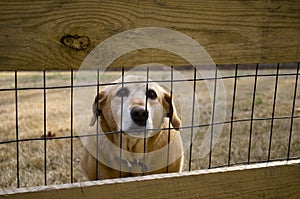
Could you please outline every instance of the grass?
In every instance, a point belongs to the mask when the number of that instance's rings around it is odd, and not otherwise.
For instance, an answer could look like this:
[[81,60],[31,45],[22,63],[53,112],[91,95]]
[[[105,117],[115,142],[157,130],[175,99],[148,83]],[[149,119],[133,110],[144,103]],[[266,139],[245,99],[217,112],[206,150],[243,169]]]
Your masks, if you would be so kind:
[[[31,140],[41,138],[44,134],[44,125],[46,125],[46,133],[50,132],[57,138],[71,135],[71,122],[70,115],[71,109],[70,88],[52,89],[46,91],[46,123],[44,123],[44,102],[43,89],[18,90],[18,124],[19,140],[30,140],[18,142],[19,158],[19,167],[20,187],[44,185],[46,177],[48,185],[85,181],[79,166],[82,144],[79,138],[73,138],[73,153],[71,157],[71,138],[47,140],[46,146],[44,140]],[[273,125],[271,119],[265,120],[245,121],[230,123],[226,123],[210,154],[203,152],[203,143],[210,132],[208,127],[195,128],[194,132],[196,136],[193,142],[191,164],[191,170],[227,165],[229,156],[231,164],[248,162],[249,144],[250,140],[250,161],[262,161],[285,158],[287,157],[291,119],[286,119],[273,119]],[[4,142],[16,140],[15,90],[0,92],[0,142]],[[17,142],[0,143],[0,188],[4,189],[17,187]],[[253,118],[268,118],[272,117],[273,106],[275,77],[263,76],[257,78],[257,86]],[[237,79],[236,95],[233,120],[251,119],[254,77],[241,77]],[[279,77],[278,82],[277,96],[274,117],[280,117],[291,116],[294,93],[295,75]],[[204,81],[197,82],[197,101],[199,105],[201,125],[210,123],[212,113],[210,96]],[[20,72],[18,76],[18,88],[26,87],[39,88],[43,86],[43,72]],[[46,86],[63,86],[70,85],[70,72],[46,72]],[[300,118],[295,118],[293,124],[290,157],[300,157]],[[228,78],[223,81],[226,93],[226,121],[231,121],[234,82],[234,78]],[[10,89],[15,87],[13,72],[1,72],[0,77],[0,89]],[[189,93],[185,87],[180,87],[176,93],[177,97],[182,99],[181,110],[186,109],[191,112],[191,98],[185,98]],[[109,72],[104,75],[104,80],[108,82],[120,77],[120,72]],[[300,86],[298,86],[295,116],[299,115],[300,101]],[[189,170],[189,151],[186,150],[184,169]],[[191,115],[181,115],[183,122],[189,124],[191,120]],[[222,76],[233,76],[234,70],[222,71]],[[185,142],[189,142],[190,132],[188,131],[182,134]],[[193,77],[192,71],[179,71],[187,77]],[[256,74],[253,70],[241,71],[237,74]],[[270,157],[268,157],[271,128],[272,124],[272,142],[270,150]],[[274,70],[261,70],[260,73],[275,74]],[[84,116],[87,122],[91,116],[89,111]],[[295,70],[281,71],[279,73],[295,73]],[[44,168],[46,154],[46,176]],[[163,78],[168,78],[163,74],[158,73]],[[252,131],[251,140],[249,139],[251,127]],[[211,154],[211,164],[208,163]],[[228,153],[231,146],[231,154]],[[86,79],[92,78],[87,75]],[[71,172],[71,161],[73,167]],[[78,135],[75,130],[74,135]],[[230,144],[230,134],[232,139]]]
[[262,105],[263,103],[263,99],[260,97],[256,97],[254,102],[256,106],[257,105]]

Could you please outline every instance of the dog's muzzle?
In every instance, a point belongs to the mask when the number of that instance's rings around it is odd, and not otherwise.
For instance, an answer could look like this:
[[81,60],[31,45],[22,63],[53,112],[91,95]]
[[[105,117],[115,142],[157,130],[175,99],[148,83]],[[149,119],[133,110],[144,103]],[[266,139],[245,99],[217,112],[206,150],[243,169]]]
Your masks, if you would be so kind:
[[149,115],[148,111],[143,108],[144,107],[137,107],[139,106],[135,107],[131,110],[130,114],[133,121],[133,122],[139,126],[146,126],[147,120]]

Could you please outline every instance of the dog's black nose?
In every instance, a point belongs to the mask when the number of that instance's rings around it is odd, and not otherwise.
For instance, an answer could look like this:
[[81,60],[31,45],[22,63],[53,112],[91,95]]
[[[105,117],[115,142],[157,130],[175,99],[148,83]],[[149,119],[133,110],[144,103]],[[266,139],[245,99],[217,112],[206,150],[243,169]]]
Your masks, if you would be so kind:
[[140,107],[134,107],[131,111],[131,118],[133,119],[134,123],[140,126],[146,126],[146,124],[148,117],[148,110],[147,112],[144,108]]

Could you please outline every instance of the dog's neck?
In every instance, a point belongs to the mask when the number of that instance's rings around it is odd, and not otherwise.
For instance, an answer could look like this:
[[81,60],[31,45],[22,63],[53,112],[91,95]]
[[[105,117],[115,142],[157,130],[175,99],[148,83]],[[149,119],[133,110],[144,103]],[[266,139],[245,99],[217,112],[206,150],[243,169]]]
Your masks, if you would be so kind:
[[[144,146],[145,148],[147,144],[147,140],[141,139],[143,138],[137,138],[129,135],[123,132],[121,137],[120,133],[116,133],[118,134],[106,135],[111,137],[113,138],[109,138],[115,142],[112,142],[120,147],[121,143],[122,145],[122,149],[128,151],[128,152],[139,153],[144,151]],[[122,142],[120,142],[120,140],[122,137]],[[144,142],[146,141],[146,143]]]

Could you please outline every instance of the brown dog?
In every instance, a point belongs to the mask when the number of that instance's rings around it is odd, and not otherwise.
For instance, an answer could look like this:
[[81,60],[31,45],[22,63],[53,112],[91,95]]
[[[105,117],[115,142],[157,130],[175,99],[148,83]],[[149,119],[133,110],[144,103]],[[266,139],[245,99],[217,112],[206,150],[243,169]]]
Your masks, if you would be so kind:
[[104,179],[162,173],[171,172],[181,172],[183,161],[183,148],[180,133],[178,130],[182,122],[179,118],[171,96],[163,87],[156,83],[150,82],[146,85],[144,77],[130,76],[126,76],[122,80],[127,83],[120,83],[122,78],[116,81],[111,85],[107,86],[99,92],[95,99],[93,106],[93,111],[94,115],[91,122],[92,127],[98,120],[98,136],[91,136],[86,138],[84,147],[85,146],[81,163],[82,169],[87,178],[91,180],[98,179]]

